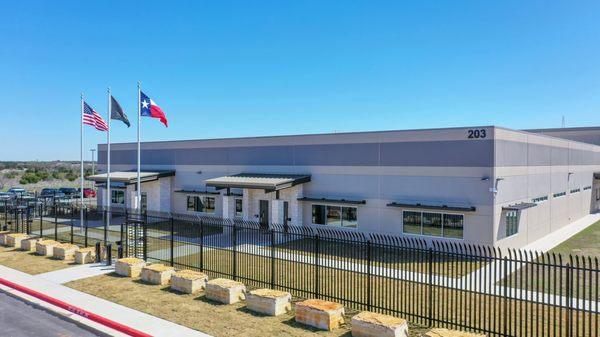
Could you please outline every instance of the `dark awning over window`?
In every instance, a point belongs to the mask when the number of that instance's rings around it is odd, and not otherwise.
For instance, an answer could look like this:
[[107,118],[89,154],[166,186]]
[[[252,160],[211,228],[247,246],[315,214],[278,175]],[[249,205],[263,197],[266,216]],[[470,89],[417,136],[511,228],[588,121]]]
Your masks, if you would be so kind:
[[207,186],[212,186],[218,189],[231,188],[239,188],[262,189],[266,191],[275,191],[287,188],[310,181],[311,177],[310,175],[291,174],[270,174],[248,173],[243,173],[234,175],[208,179],[205,182]]
[[390,207],[409,208],[417,209],[434,210],[457,211],[464,212],[475,212],[476,208],[473,206],[459,206],[437,205],[430,205],[418,203],[402,203],[393,202],[386,205]]
[[183,190],[177,190],[173,192],[177,193],[194,194],[205,195],[209,194],[212,195],[216,195],[220,194],[219,192],[215,191],[210,191],[192,190],[185,190],[181,189]]
[[329,203],[344,204],[357,205],[366,204],[366,200],[357,200],[339,199],[317,198],[308,197],[305,197],[301,198],[296,199],[300,201],[321,202]]
[[535,203],[526,203],[524,202],[520,203],[502,207],[503,210],[512,211],[518,211],[530,208],[537,206],[537,204]]
[[[118,171],[112,172],[110,174],[111,186],[113,182],[114,183],[135,184],[137,181],[137,171]],[[140,181],[145,182],[158,180],[159,178],[175,176],[175,171],[170,170],[168,171],[140,171]],[[98,183],[103,183],[107,182],[108,174],[106,173],[88,176],[86,179]]]

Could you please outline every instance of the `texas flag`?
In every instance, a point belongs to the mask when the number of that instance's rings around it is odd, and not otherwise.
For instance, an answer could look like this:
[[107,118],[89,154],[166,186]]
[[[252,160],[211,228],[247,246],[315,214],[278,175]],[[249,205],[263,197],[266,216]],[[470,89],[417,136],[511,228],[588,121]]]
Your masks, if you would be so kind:
[[154,118],[158,118],[168,128],[168,122],[164,113],[160,107],[151,99],[147,95],[140,91],[140,115]]

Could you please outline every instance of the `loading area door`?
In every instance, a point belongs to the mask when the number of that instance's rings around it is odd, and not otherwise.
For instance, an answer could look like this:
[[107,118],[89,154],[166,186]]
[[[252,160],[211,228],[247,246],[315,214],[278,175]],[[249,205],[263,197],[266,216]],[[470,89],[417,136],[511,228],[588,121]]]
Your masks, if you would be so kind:
[[268,228],[269,222],[269,201],[267,200],[260,200],[259,203],[259,219],[261,227],[265,229]]

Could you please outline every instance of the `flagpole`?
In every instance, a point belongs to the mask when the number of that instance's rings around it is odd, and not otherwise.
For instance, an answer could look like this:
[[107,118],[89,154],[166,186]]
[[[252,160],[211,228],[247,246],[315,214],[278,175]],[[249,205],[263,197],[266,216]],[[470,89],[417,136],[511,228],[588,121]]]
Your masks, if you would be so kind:
[[[111,205],[112,201],[111,194],[111,182],[110,178],[111,172],[111,136],[110,138],[111,130],[111,94],[111,90],[109,86],[107,89],[107,98],[108,102],[107,121],[108,126],[107,135],[107,185],[106,190],[107,210],[106,229],[108,229],[110,225],[111,213]],[[104,237],[105,245],[108,238]],[[107,233],[107,231],[104,232]]]
[[80,135],[80,155],[81,159],[80,176],[80,230],[83,230],[84,215],[83,210],[83,201],[84,175],[83,148],[83,136],[84,128],[83,130],[84,112],[84,95],[82,91],[81,96],[81,112]]
[[140,101],[141,99],[141,84],[139,80],[137,84],[138,88],[138,98],[137,105],[138,109],[137,140],[137,187],[136,206],[141,214],[141,185],[140,174],[141,156],[140,135],[141,113]]

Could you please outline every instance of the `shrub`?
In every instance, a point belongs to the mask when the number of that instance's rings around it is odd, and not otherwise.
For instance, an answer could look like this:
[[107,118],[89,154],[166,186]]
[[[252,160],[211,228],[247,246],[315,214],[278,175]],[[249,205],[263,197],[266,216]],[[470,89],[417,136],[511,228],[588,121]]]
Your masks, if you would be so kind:
[[6,173],[5,172],[4,177],[7,179],[13,179],[17,177],[19,173],[16,171],[10,171]]

